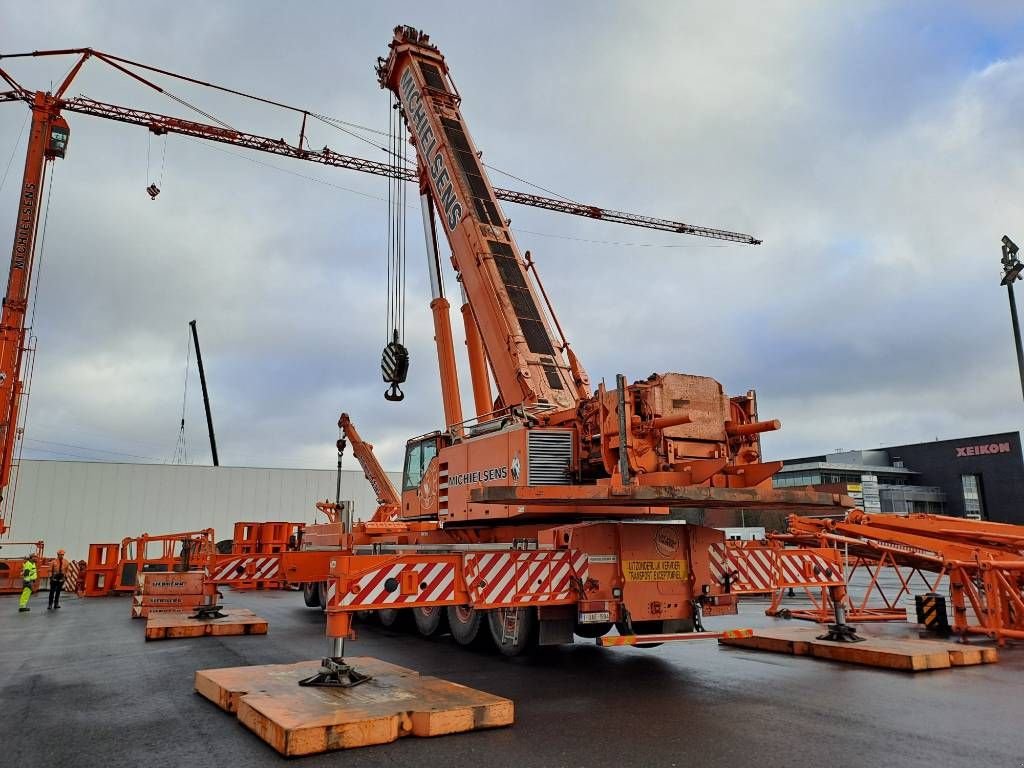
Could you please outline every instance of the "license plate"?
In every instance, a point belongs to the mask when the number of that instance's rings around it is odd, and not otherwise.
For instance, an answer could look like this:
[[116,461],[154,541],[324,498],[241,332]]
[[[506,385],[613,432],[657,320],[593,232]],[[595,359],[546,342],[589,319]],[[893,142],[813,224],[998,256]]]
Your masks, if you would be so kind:
[[599,611],[597,612],[586,612],[580,613],[578,621],[582,624],[591,623],[596,623],[611,622],[611,614],[607,611]]

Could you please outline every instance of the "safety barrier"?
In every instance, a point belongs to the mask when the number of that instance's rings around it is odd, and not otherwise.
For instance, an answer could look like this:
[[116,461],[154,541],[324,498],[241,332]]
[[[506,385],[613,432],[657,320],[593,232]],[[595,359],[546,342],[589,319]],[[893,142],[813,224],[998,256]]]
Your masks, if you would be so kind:
[[[249,522],[243,521],[235,523],[231,559],[226,556],[219,556],[212,570],[216,572],[224,566],[232,565],[236,568],[241,561],[251,565],[254,557],[278,554],[297,548],[305,523],[283,522]],[[230,579],[230,585],[235,589],[283,589],[289,587],[288,581],[284,580],[276,567],[263,568],[262,563],[270,561],[263,560],[259,566],[248,570],[250,577],[241,577],[235,576]]]
[[[905,620],[905,611],[900,616],[859,609],[851,605],[846,589],[843,560],[840,551],[830,547],[809,547],[787,548],[777,542],[727,542],[713,545],[708,549],[712,575],[731,593],[740,596],[771,595],[771,603],[765,611],[766,615],[807,620],[823,623],[834,621],[835,612],[834,600],[841,600],[849,619],[854,621]],[[784,607],[786,599],[801,597],[801,604],[796,608]]]
[[90,544],[85,569],[82,575],[80,593],[83,597],[99,597],[114,594],[114,587],[119,560],[120,544]]
[[49,570],[43,557],[44,545],[43,541],[30,542],[26,541],[4,541],[1,545],[6,548],[14,546],[25,546],[25,555],[14,557],[0,557],[0,594],[17,594],[23,590],[22,571],[23,565],[30,551],[36,555],[38,578],[32,591],[37,591],[49,574]]

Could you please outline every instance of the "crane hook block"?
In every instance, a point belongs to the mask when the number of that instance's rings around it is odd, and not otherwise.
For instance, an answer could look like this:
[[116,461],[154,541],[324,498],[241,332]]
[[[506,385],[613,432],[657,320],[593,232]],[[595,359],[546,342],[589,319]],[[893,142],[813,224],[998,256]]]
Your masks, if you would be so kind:
[[398,385],[406,381],[409,365],[409,353],[406,347],[400,343],[396,332],[393,340],[384,349],[382,356],[381,369],[383,376],[383,380],[391,385],[390,389],[385,392],[385,400],[397,402],[404,399],[404,395]]
[[153,201],[160,194],[160,190],[155,184],[151,184],[146,188],[146,192],[147,192]]

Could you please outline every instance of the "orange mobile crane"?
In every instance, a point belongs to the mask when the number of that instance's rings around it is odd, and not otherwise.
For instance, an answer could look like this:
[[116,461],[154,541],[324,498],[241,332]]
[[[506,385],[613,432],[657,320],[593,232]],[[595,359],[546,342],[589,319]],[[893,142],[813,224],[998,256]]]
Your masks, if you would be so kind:
[[[354,684],[361,679],[341,658],[353,611],[412,611],[423,634],[439,631],[443,614],[456,641],[466,646],[489,634],[503,653],[516,654],[535,644],[572,643],[574,635],[599,639],[614,628],[638,645],[702,637],[701,615],[735,613],[735,599],[709,569],[709,546],[724,541],[722,532],[669,520],[669,507],[765,507],[824,511],[853,505],[850,499],[834,495],[770,488],[770,478],[782,464],[762,461],[759,435],[780,426],[778,421],[759,421],[754,391],[730,398],[713,378],[676,373],[657,374],[631,384],[620,374],[614,387],[591,390],[587,374],[568,343],[538,279],[532,257],[521,255],[462,117],[459,96],[442,55],[423,32],[400,26],[377,70],[381,86],[395,92],[415,147],[434,302],[441,300],[434,211],[447,238],[468,311],[467,340],[477,417],[462,420],[450,332],[435,328],[446,428],[407,441],[401,493],[394,489],[345,413],[338,423],[377,492],[380,505],[372,521],[343,529],[337,523],[306,527],[303,540],[308,553],[328,551],[324,601],[332,646],[317,683]],[[295,577],[314,575],[300,553],[285,556],[285,570]]]
[[[290,158],[414,182],[419,181],[416,173],[392,163],[383,163],[338,153],[326,146],[319,150],[309,148],[307,121],[315,120],[334,126],[338,122],[318,114],[89,48],[78,48],[0,55],[0,59],[76,55],[77,60],[55,92],[31,91],[20,85],[9,72],[0,67],[0,77],[11,89],[0,93],[0,102],[21,102],[28,105],[32,114],[7,288],[0,320],[0,537],[6,532],[13,510],[18,447],[22,429],[23,397],[31,367],[29,360],[32,351],[26,325],[43,187],[49,162],[65,157],[70,131],[62,112],[73,112],[144,127],[155,135],[178,134]],[[140,73],[163,76],[260,102],[302,116],[297,143],[237,130],[164,89]],[[212,122],[198,122],[81,97],[65,96],[86,62],[93,58],[208,118]],[[562,213],[645,228],[735,242],[756,244],[760,241],[748,235],[504,189],[494,188],[492,192],[501,200]],[[448,301],[441,296],[432,304],[436,327],[447,328]],[[470,349],[477,367],[483,365],[479,343]],[[484,398],[483,388],[476,395]]]

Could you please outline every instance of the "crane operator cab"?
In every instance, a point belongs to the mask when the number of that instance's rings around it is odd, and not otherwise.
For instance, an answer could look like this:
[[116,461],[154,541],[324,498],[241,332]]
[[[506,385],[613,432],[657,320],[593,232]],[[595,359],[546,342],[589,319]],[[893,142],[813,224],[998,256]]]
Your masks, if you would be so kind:
[[441,450],[450,444],[451,436],[441,432],[433,432],[407,442],[403,469],[401,518],[412,518],[436,513],[436,505],[439,487],[438,464],[435,460]]
[[45,156],[50,159],[57,158],[64,158],[66,153],[66,149],[70,133],[69,127],[65,119],[61,116],[57,115],[50,121],[50,133],[45,152]]

